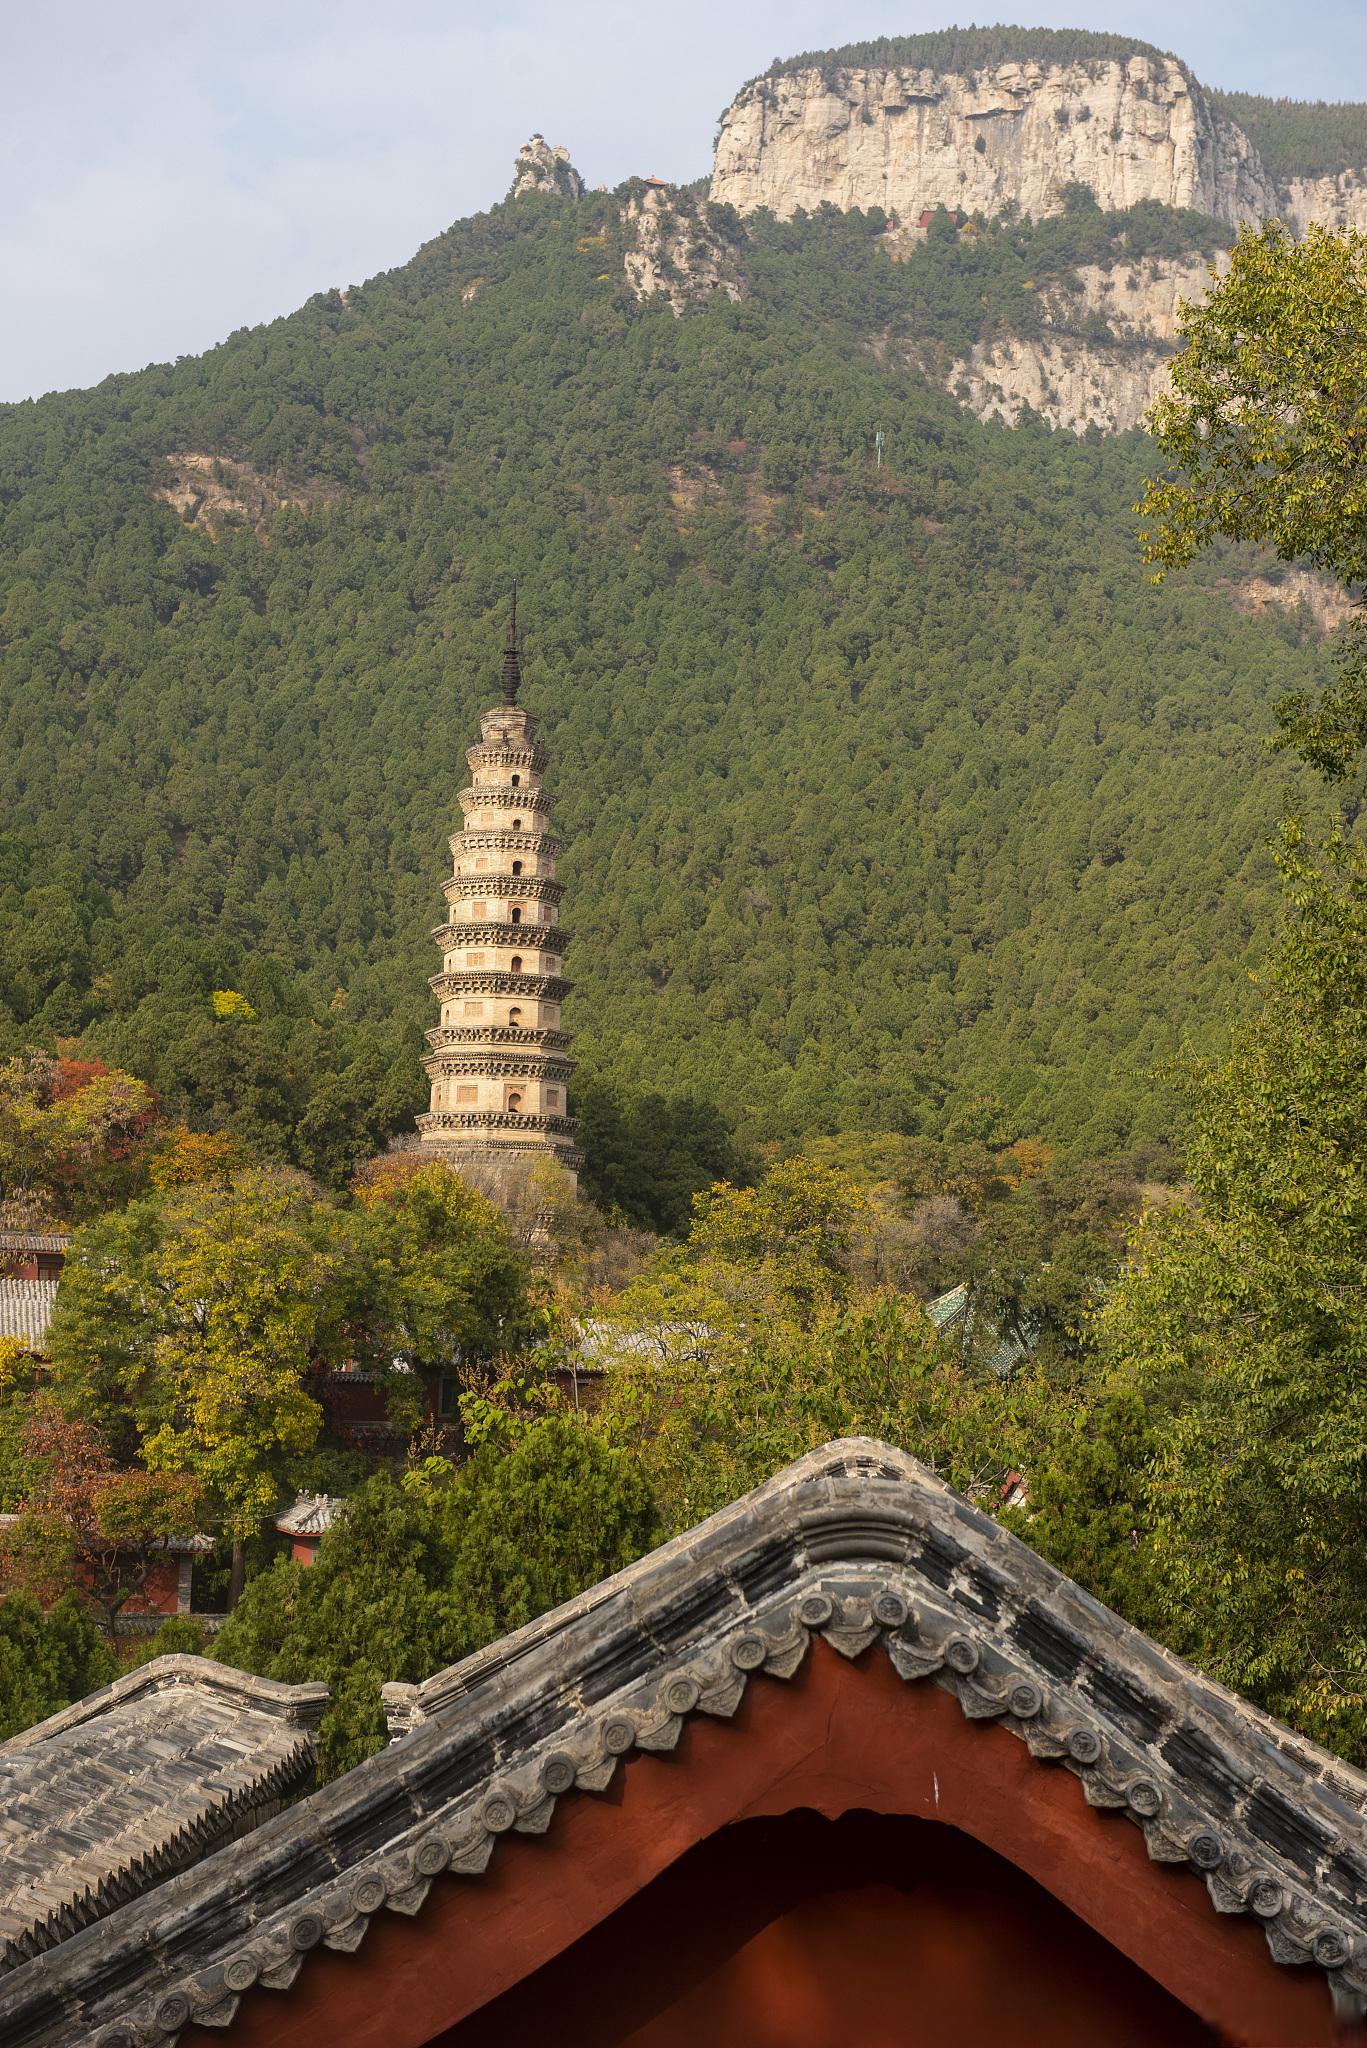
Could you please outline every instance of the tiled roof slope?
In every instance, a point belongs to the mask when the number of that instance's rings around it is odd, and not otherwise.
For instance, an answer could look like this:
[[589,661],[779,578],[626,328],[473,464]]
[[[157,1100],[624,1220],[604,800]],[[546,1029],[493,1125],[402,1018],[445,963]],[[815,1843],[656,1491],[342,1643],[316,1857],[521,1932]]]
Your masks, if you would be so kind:
[[231,1846],[0,1981],[0,2036],[9,2048],[154,2047],[192,2021],[228,2027],[242,1993],[254,1984],[285,1992],[316,1945],[356,1950],[380,1909],[416,1913],[442,1872],[481,1873],[506,1830],[544,1831],[557,1799],[604,1787],[629,1751],[673,1748],[690,1714],[732,1715],[751,1677],[789,1678],[818,1634],[844,1655],[886,1654],[905,1681],[942,1686],[971,1718],[995,1717],[1039,1759],[1074,1772],[1092,1805],[1113,1808],[1141,1831],[1151,1857],[1200,1872],[1216,1909],[1261,1920],[1274,1959],[1322,1970],[1342,2014],[1361,2013],[1367,1981],[1367,1779],[1278,1726],[1126,1625],[910,1458],[869,1440],[849,1439],[811,1453],[722,1513],[555,1612],[423,1685],[387,1688],[392,1725],[409,1730],[389,1748]]
[[0,1338],[14,1338],[38,1356],[43,1353],[59,1284],[56,1279],[28,1279],[0,1276]]
[[[69,1249],[72,1232],[56,1228],[30,1227],[0,1227],[0,1255],[16,1253],[64,1253]],[[0,1214],[6,1205],[0,1204]]]
[[196,1656],[161,1656],[0,1746],[0,1972],[13,1970],[253,1825],[309,1783],[315,1762],[313,1732],[328,1697],[322,1685],[289,1686],[255,1678]]
[[275,1528],[283,1534],[298,1536],[322,1536],[335,1525],[345,1506],[343,1499],[325,1494],[313,1495],[301,1492],[292,1506],[276,1519]]

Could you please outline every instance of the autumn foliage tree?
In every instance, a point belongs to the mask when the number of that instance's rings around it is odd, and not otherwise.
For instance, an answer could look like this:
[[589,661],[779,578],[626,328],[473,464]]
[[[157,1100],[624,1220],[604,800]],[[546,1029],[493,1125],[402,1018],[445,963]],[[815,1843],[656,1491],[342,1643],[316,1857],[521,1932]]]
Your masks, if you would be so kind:
[[205,1511],[234,1540],[234,1590],[240,1590],[243,1546],[277,1504],[284,1462],[313,1446],[323,1416],[307,1385],[310,1368],[335,1335],[340,1255],[332,1209],[297,1172],[252,1167],[219,1180],[195,1181],[141,1201],[86,1228],[73,1242],[49,1337],[56,1396],[69,1413],[96,1413],[121,1454],[159,1472],[192,1472],[203,1491]]
[[155,1097],[144,1083],[95,1061],[60,1058],[40,1051],[0,1062],[0,1203],[29,1220],[73,1221],[98,1212],[137,1186],[142,1145],[155,1114]]
[[151,1569],[172,1541],[193,1536],[200,1499],[200,1484],[186,1472],[129,1469],[118,1466],[91,1423],[62,1413],[46,1395],[35,1395],[22,1430],[22,1449],[33,1478],[0,1542],[0,1568],[9,1587],[22,1589],[50,1604],[75,1587],[93,1604],[111,1641],[122,1609],[145,1589]]

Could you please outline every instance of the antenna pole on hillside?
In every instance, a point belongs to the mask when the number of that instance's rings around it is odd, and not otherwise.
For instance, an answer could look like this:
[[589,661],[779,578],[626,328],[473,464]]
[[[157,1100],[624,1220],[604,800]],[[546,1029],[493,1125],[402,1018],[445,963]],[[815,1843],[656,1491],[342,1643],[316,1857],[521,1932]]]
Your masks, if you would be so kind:
[[884,443],[884,435],[882,430],[876,430],[875,437],[876,468],[882,469],[882,454]]

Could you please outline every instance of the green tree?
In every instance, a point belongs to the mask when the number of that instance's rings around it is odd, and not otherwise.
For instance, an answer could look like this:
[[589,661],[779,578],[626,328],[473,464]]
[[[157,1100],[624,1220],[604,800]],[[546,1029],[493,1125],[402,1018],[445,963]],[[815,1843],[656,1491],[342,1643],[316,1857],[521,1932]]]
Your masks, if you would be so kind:
[[395,1392],[419,1389],[418,1372],[514,1354],[526,1345],[538,1328],[529,1292],[530,1265],[500,1210],[445,1164],[407,1155],[384,1163],[358,1181],[354,1203],[341,1224],[350,1259],[346,1312],[348,1345],[355,1355],[382,1369],[391,1367]]
[[687,1240],[690,1257],[711,1270],[726,1269],[753,1276],[761,1288],[781,1298],[801,1318],[809,1317],[823,1304],[838,1301],[848,1293],[856,1257],[871,1227],[869,1201],[848,1175],[802,1156],[775,1164],[756,1187],[716,1186],[694,1198],[695,1218]]
[[321,1424],[321,1410],[304,1383],[332,1310],[339,1260],[327,1226],[332,1220],[299,1176],[251,1168],[233,1177],[226,1190],[191,1187],[168,1199],[156,1265],[171,1314],[156,1345],[157,1426],[144,1434],[140,1452],[149,1469],[192,1473],[234,1540],[234,1566],[229,1605],[241,1594],[243,1545],[269,1515],[279,1496],[282,1464],[312,1447]]
[[291,1682],[325,1680],[331,1693],[319,1734],[320,1773],[330,1778],[383,1746],[386,1732],[379,1690],[385,1682],[422,1679],[461,1655],[465,1646],[446,1593],[453,1558],[447,1533],[431,1506],[407,1494],[389,1475],[380,1473],[351,1495],[344,1519],[325,1536],[310,1567],[283,1558],[253,1579],[215,1641],[213,1654],[226,1663]]
[[1154,1486],[1154,1540],[1168,1636],[1235,1686],[1332,1745],[1360,1753],[1367,1736],[1367,1579],[1359,1536],[1367,1510],[1367,1295],[1361,1279],[1367,1263],[1367,853],[1339,837],[1317,854],[1295,826],[1286,827],[1280,856],[1289,899],[1286,931],[1256,1016],[1238,1030],[1227,1059],[1191,1068],[1190,1199],[1150,1213],[1132,1240],[1131,1264],[1101,1320],[1108,1357],[1167,1410]]
[[284,1466],[313,1445],[323,1417],[305,1382],[313,1362],[336,1338],[341,1264],[335,1212],[298,1173],[247,1167],[221,1183],[195,1182],[146,1199],[76,1235],[49,1342],[57,1397],[71,1412],[96,1414],[120,1455],[136,1454],[150,1470],[193,1474],[202,1489],[207,1513],[229,1531],[235,1548],[230,1600],[240,1592],[244,1544],[277,1504]]
[[0,1742],[113,1680],[118,1667],[90,1612],[69,1592],[46,1614],[31,1593],[10,1590],[0,1604]]
[[382,1746],[386,1734],[379,1688],[387,1681],[417,1681],[494,1640],[630,1562],[657,1539],[658,1521],[649,1485],[633,1458],[569,1417],[551,1416],[533,1426],[510,1447],[489,1444],[445,1483],[408,1489],[380,1474],[351,1496],[343,1522],[326,1535],[310,1568],[283,1561],[255,1579],[214,1645],[220,1659],[276,1678],[326,1678],[333,1690],[320,1732],[320,1769],[330,1777]]
[[[1187,309],[1181,326],[1186,346],[1174,361],[1170,391],[1155,403],[1150,423],[1171,472],[1150,482],[1142,509],[1155,524],[1147,536],[1149,559],[1164,569],[1186,562],[1219,537],[1270,545],[1285,560],[1306,560],[1350,585],[1361,585],[1367,570],[1367,234],[1311,224],[1300,240],[1274,221],[1241,232],[1228,274],[1198,307]],[[1279,713],[1285,740],[1331,779],[1346,776],[1367,738],[1367,633],[1360,613],[1337,678],[1315,705],[1301,691],[1288,694]]]
[[1002,1518],[1034,1548],[1099,1599],[1139,1627],[1161,1630],[1169,1619],[1154,1596],[1159,1567],[1152,1536],[1151,1468],[1160,1450],[1161,1434],[1141,1397],[1132,1390],[1121,1390],[1088,1403],[1060,1404],[1051,1422],[1050,1438],[1029,1468],[1027,1504],[1006,1511]]
[[650,1481],[626,1449],[567,1415],[552,1414],[529,1429],[505,1455],[495,1445],[480,1449],[443,1500],[443,1519],[452,1546],[451,1593],[465,1643],[472,1649],[518,1627],[626,1565],[658,1542],[661,1530]]
[[742,1341],[696,1359],[678,1358],[665,1375],[655,1362],[620,1358],[613,1364],[595,1425],[632,1451],[651,1484],[667,1533],[679,1533],[768,1477],[792,1459],[838,1436],[863,1433],[898,1445],[991,1505],[997,1483],[1010,1465],[1026,1463],[1045,1409],[1039,1392],[1027,1378],[1004,1387],[990,1376],[969,1374],[951,1348],[942,1344],[916,1304],[893,1294],[871,1294],[826,1309],[813,1318],[762,1317]]

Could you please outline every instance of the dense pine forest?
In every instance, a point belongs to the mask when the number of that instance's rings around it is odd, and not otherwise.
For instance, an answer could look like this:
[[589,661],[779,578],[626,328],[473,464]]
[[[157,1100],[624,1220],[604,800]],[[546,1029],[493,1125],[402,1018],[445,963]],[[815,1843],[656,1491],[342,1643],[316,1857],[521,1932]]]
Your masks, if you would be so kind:
[[1151,1070],[1183,1041],[1210,1048],[1269,934],[1274,892],[1265,840],[1285,794],[1324,807],[1303,771],[1265,747],[1278,696],[1322,682],[1330,657],[1303,615],[1244,617],[1231,595],[1248,562],[1223,553],[1155,588],[1140,562],[1133,508],[1155,456],[1147,442],[978,424],[915,367],[1003,326],[1027,332],[1040,282],[1108,248],[1215,247],[1215,224],[1095,213],[926,244],[894,264],[870,215],[728,222],[745,291],[685,312],[632,298],[621,273],[621,195],[525,196],[450,228],[403,267],[191,358],[0,412],[0,1051],[56,1042],[150,1080],[166,1110],[337,1179],[417,1108],[432,926],[476,715],[493,693],[510,582],[520,583],[528,702],[542,719],[560,799],[581,1091],[605,1133],[647,1095],[713,1105],[744,1144],[881,1130],[1002,1144],[1029,1133],[1088,1157],[1166,1136],[1169,1105]]

